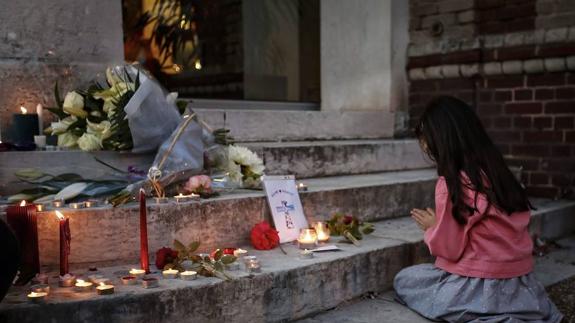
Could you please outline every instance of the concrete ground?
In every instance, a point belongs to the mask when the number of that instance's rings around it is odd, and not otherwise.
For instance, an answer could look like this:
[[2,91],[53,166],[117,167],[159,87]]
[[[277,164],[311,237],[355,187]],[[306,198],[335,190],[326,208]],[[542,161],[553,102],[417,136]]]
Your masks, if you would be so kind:
[[[330,311],[303,320],[295,321],[299,323],[424,323],[433,322],[426,319],[395,301],[393,291],[380,295],[367,295],[357,300],[342,305]],[[545,285],[551,297],[562,313],[566,316],[564,322],[575,323],[575,235],[571,237],[558,241],[559,248],[544,256],[536,258],[535,274],[539,281]]]

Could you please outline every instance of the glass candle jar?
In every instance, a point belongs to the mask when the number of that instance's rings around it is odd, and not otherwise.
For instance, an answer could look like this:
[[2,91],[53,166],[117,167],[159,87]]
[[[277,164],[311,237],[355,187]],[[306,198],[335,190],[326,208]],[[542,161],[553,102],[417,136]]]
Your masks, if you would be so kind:
[[317,244],[318,236],[316,230],[307,228],[308,229],[301,229],[297,241],[298,241],[298,245],[300,249],[313,249],[315,248]]

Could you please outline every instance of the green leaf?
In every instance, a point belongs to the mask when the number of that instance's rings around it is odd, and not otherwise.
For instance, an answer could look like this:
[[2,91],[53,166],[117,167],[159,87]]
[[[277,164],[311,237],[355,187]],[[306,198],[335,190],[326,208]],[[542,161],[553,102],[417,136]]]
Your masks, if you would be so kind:
[[193,241],[195,242],[191,242],[188,246],[188,250],[190,253],[194,253],[199,247],[201,243],[199,242],[201,241]]
[[223,255],[220,261],[224,264],[227,265],[232,263],[236,261],[237,259],[238,258],[232,255]]
[[54,88],[54,93],[56,104],[59,110],[61,111],[63,108],[63,100],[62,100],[60,95],[58,86],[58,82],[56,82]]
[[224,271],[224,266],[221,262],[217,262],[213,264],[215,271],[220,271],[220,272]]
[[14,175],[18,178],[21,179],[32,180],[36,180],[38,179],[46,176],[46,174],[42,173],[40,170],[32,168],[29,168],[25,169],[21,169],[17,171]]
[[176,239],[174,239],[174,247],[177,252],[178,250],[178,255],[184,257],[186,257],[188,254],[187,250],[183,243]]
[[192,255],[191,257],[190,255],[190,260],[194,262],[195,263],[199,263],[203,261],[202,257],[201,257],[198,255]]
[[223,250],[221,249],[217,249],[214,255],[214,259],[215,261],[219,261],[222,258],[223,254]]

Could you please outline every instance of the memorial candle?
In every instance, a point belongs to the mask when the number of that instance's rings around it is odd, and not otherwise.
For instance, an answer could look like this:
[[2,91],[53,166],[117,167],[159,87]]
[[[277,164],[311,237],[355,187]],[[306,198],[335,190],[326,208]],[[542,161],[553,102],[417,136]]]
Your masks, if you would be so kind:
[[35,204],[26,204],[26,201],[22,201],[19,205],[13,205],[7,208],[7,223],[12,228],[20,243],[21,251],[21,264],[20,269],[21,275],[18,284],[22,284],[26,283],[38,273],[40,272],[37,223],[37,210]]
[[69,273],[69,260],[71,237],[69,223],[69,219],[65,218],[63,214],[59,211],[54,211],[59,220],[59,228],[60,250],[60,276],[64,276]]
[[39,135],[38,120],[38,115],[34,113],[35,114],[30,114],[25,107],[21,106],[20,109],[20,113],[14,114],[13,117],[12,127],[13,129],[13,138],[14,142],[19,143],[30,143],[34,142],[34,135]]
[[150,273],[149,266],[148,242],[147,229],[147,218],[146,199],[146,195],[144,189],[140,189],[139,193],[140,213],[140,253],[141,269],[145,270],[146,273]]

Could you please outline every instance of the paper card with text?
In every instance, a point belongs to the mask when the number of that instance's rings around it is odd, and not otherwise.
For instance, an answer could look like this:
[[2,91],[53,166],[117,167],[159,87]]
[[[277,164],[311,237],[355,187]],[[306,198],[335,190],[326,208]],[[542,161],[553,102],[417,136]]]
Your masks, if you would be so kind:
[[284,175],[280,176],[263,176],[263,182],[264,186],[276,229],[279,233],[280,243],[290,242],[297,239],[301,228],[308,228],[308,223],[304,214],[302,205],[295,181],[295,175]]

